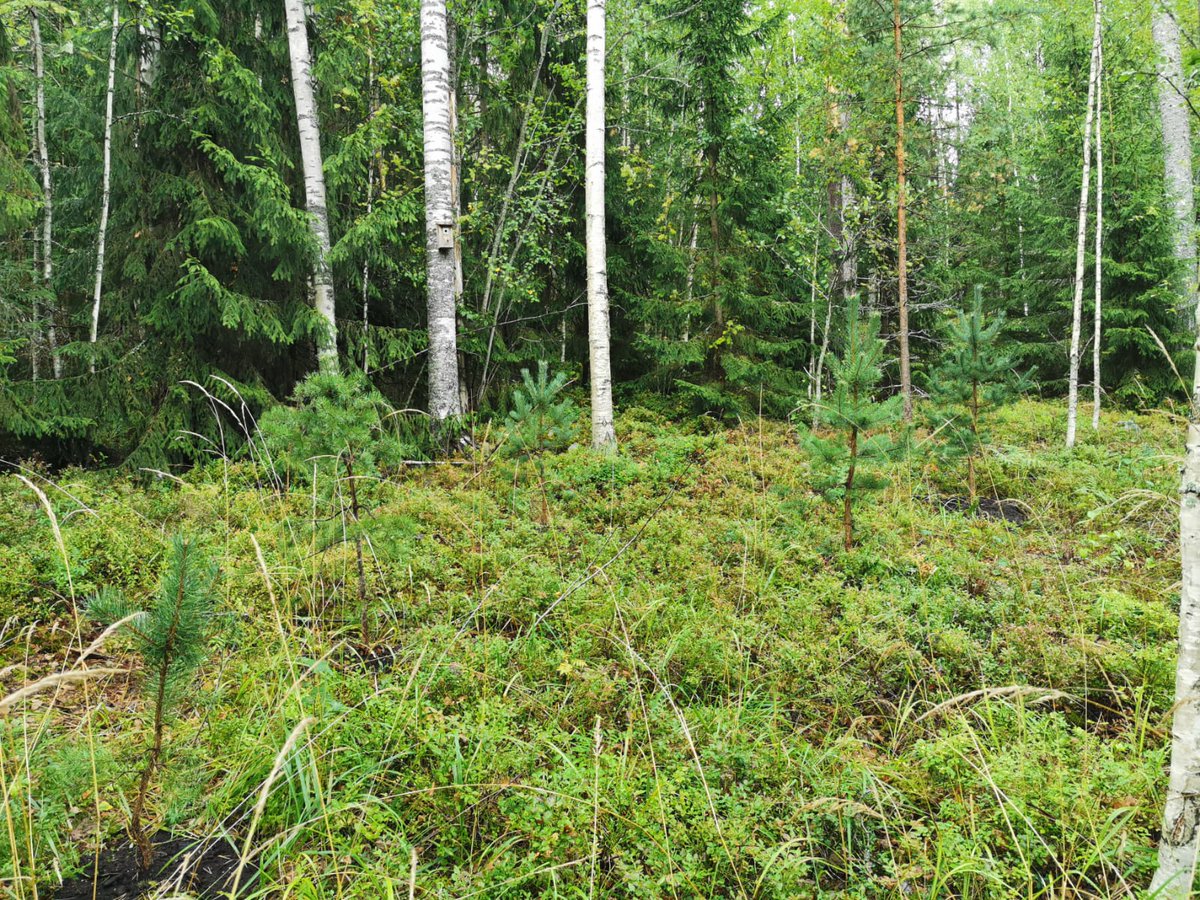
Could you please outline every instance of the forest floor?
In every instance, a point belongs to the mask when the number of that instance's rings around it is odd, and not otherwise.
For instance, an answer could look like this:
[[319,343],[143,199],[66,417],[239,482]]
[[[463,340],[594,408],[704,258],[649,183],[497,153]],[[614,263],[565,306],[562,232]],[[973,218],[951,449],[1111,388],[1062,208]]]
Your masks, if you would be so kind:
[[[165,763],[154,779],[149,812],[164,832],[232,841],[257,892],[287,898],[489,897],[1132,897],[1149,882],[1163,790],[1177,610],[1176,486],[1183,427],[1168,414],[1109,413],[1070,455],[1061,449],[1063,406],[1026,401],[1003,413],[979,480],[986,497],[1015,502],[964,510],[963,472],[914,459],[891,466],[891,486],[859,505],[856,550],[841,549],[840,512],[812,492],[808,463],[792,430],[780,423],[681,428],[644,409],[620,416],[621,454],[609,460],[579,449],[543,458],[543,466],[497,459],[414,467],[363,483],[368,636],[362,636],[353,541],[316,490],[272,491],[253,463],[217,460],[176,480],[146,481],[107,472],[24,473],[47,500],[13,474],[0,481],[0,696],[68,667],[101,629],[79,618],[75,607],[104,584],[143,598],[159,578],[168,535],[194,535],[221,565],[220,597],[209,656],[167,726]],[[135,679],[119,674],[54,684],[0,712],[1,893],[20,899],[53,896],[59,880],[91,869],[90,851],[122,839],[151,721]],[[132,657],[111,639],[82,666],[124,668]]]

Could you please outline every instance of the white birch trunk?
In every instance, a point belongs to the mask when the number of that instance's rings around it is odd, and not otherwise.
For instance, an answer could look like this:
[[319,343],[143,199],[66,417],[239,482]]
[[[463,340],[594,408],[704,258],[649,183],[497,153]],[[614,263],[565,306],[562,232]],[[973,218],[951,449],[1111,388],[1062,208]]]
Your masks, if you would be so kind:
[[1086,238],[1091,171],[1091,153],[1099,47],[1101,31],[1101,8],[1099,0],[1094,0],[1094,26],[1085,122],[1083,132],[1083,166],[1077,230],[1077,251],[1074,283],[1072,328],[1069,361],[1068,420],[1065,446],[1069,449],[1073,447],[1076,439],[1082,311],[1085,270]]
[[62,371],[61,357],[58,351],[55,321],[57,304],[53,286],[53,187],[46,132],[45,76],[43,47],[37,10],[31,7],[30,12],[35,74],[35,98],[36,112],[35,141],[43,191],[43,214],[41,248],[42,277],[44,286],[50,298],[46,336],[51,356],[53,374],[55,378],[61,377]]
[[1189,112],[1185,98],[1186,85],[1181,64],[1181,37],[1178,23],[1171,11],[1159,0],[1155,3],[1152,25],[1153,36],[1160,55],[1158,86],[1158,102],[1164,142],[1165,185],[1176,223],[1174,248],[1176,257],[1186,273],[1187,285],[1181,296],[1191,307],[1197,299],[1195,288],[1197,254]]
[[586,247],[592,434],[593,449],[610,450],[616,447],[613,413],[609,331],[609,307],[606,256],[605,177],[605,34],[606,0],[588,0],[587,23],[585,170]]
[[[97,250],[89,338],[89,342],[93,345],[97,343],[103,281],[106,242],[111,192],[111,154],[117,42],[119,27],[119,4],[113,0],[106,99],[105,126],[103,148],[101,209],[97,239]],[[94,348],[89,363],[89,372],[95,373],[95,355]]]
[[297,122],[305,188],[306,206],[316,246],[312,278],[314,307],[324,326],[316,340],[319,371],[329,373],[339,372],[334,287],[329,262],[330,238],[319,126],[316,112],[304,0],[284,0],[292,82],[296,106]]
[[1093,345],[1093,395],[1092,430],[1099,430],[1101,402],[1101,350],[1102,328],[1102,280],[1103,262],[1102,257],[1104,221],[1103,216],[1103,201],[1104,179],[1102,130],[1103,120],[1102,90],[1103,86],[1103,42],[1097,47],[1096,110],[1095,132],[1096,148],[1096,211],[1094,265],[1094,322]]
[[421,0],[421,42],[427,278],[429,402],[429,412],[436,423],[461,414],[457,358],[455,289],[457,266],[453,237],[448,247],[441,249],[440,233],[447,228],[456,236],[457,224],[454,220],[452,177],[454,154],[451,125],[450,74],[446,4],[444,0]]
[[[1200,844],[1200,693],[1200,478],[1200,341],[1198,337],[1190,416],[1181,482],[1180,524],[1181,584],[1179,642],[1172,727],[1172,749],[1158,863],[1150,894],[1162,900],[1186,900],[1190,895]],[[1166,189],[1175,214],[1175,254],[1187,277],[1179,287],[1185,305],[1194,306],[1196,291],[1195,266],[1196,254],[1190,124],[1187,110],[1179,90],[1183,87],[1179,27],[1169,11],[1156,4],[1151,26],[1160,57],[1159,102],[1163,131]]]

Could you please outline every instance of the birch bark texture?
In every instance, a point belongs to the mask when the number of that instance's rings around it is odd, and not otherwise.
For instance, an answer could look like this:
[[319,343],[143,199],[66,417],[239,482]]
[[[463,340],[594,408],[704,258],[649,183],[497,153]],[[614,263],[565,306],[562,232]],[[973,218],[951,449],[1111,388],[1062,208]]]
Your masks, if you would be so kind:
[[[43,192],[43,209],[41,261],[43,285],[50,299],[50,305],[46,332],[51,356],[53,374],[56,379],[62,376],[62,364],[57,345],[56,327],[54,319],[57,306],[53,285],[53,186],[46,132],[45,76],[44,52],[38,12],[35,7],[30,9],[31,33],[34,59],[36,120],[35,129],[35,141]],[[32,352],[36,360],[36,348]]]
[[592,447],[598,450],[612,450],[616,445],[613,414],[606,248],[605,183],[605,106],[606,0],[588,0],[587,21],[585,175],[586,249],[591,403]]
[[[101,210],[97,238],[97,247],[89,337],[89,341],[93,346],[97,342],[103,283],[107,231],[111,196],[111,156],[117,44],[120,24],[118,3],[114,2],[112,10],[110,45],[109,52],[104,137],[103,141]],[[95,356],[93,352],[89,360],[89,372],[95,374]]]
[[[1200,845],[1200,646],[1200,336],[1196,343],[1196,362],[1181,484],[1180,521],[1181,587],[1179,637],[1168,788],[1165,802],[1157,868],[1149,893],[1161,900],[1185,900],[1190,896]],[[1160,58],[1159,102],[1163,133],[1166,186],[1174,210],[1175,254],[1187,278],[1177,285],[1185,307],[1194,307],[1196,288],[1194,265],[1196,254],[1190,124],[1180,91],[1183,83],[1178,24],[1168,9],[1156,2],[1151,27]]]
[[448,244],[441,239],[447,228],[452,236],[456,230],[452,187],[454,155],[452,127],[450,68],[446,2],[442,0],[422,0],[420,12],[427,280],[429,411],[435,423],[461,415],[457,351],[455,288],[457,268],[453,236]]
[[323,373],[339,372],[334,288],[329,260],[330,235],[319,127],[315,102],[304,0],[284,0],[292,82],[295,103],[305,189],[306,207],[316,247],[311,278],[315,309],[324,326],[317,337],[318,368]]
[[1087,228],[1092,156],[1091,148],[1095,110],[1102,9],[1100,0],[1094,0],[1093,7],[1094,26],[1083,139],[1083,162],[1077,228],[1076,263],[1074,281],[1072,330],[1069,357],[1068,394],[1068,414],[1065,446],[1069,449],[1075,445],[1078,413],[1079,372]]
[[1196,283],[1197,251],[1189,112],[1183,91],[1186,90],[1181,61],[1181,37],[1178,22],[1173,13],[1162,0],[1155,0],[1152,19],[1152,34],[1159,54],[1158,103],[1164,142],[1165,184],[1175,221],[1174,248],[1175,255],[1186,275],[1186,284],[1180,286],[1180,297],[1190,313],[1197,300]]

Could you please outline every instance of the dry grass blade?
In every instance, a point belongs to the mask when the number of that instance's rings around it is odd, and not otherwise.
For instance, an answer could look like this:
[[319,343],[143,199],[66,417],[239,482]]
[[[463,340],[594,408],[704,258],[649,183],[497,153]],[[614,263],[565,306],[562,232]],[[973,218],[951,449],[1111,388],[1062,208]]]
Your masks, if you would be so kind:
[[237,897],[244,869],[250,854],[250,847],[256,828],[263,813],[272,785],[285,764],[287,756],[303,732],[316,720],[313,716],[304,718],[293,730],[277,754],[274,764],[260,791],[242,849],[241,856],[233,881],[230,896]]
[[1060,699],[1073,699],[1072,695],[1057,690],[1019,685],[1013,685],[1004,687],[980,689],[953,697],[939,704],[917,717],[914,721],[919,722],[963,705],[986,699],[1002,699],[1033,698],[1028,702],[1038,704]]
[[5,714],[10,707],[24,699],[48,688],[108,675],[127,674],[129,670],[122,668],[96,668],[98,669],[74,670],[51,674],[12,693],[0,700],[0,715]]
[[108,626],[91,644],[80,653],[76,660],[76,665],[80,664],[98,649],[114,633],[143,614],[140,610],[129,614]]

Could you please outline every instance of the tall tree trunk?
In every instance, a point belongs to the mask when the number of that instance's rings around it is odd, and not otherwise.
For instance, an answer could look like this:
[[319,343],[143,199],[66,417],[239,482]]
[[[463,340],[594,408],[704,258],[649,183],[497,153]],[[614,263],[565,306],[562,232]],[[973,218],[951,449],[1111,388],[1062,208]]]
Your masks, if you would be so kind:
[[911,421],[913,412],[908,314],[907,247],[906,161],[905,150],[905,104],[903,90],[903,27],[901,15],[901,0],[894,0],[893,11],[893,22],[895,53],[895,104],[897,133],[896,154],[897,182],[897,233],[898,320],[901,391],[903,398],[903,413],[905,421]]
[[[1198,337],[1185,460],[1181,478],[1180,547],[1182,569],[1179,636],[1169,781],[1162,825],[1158,866],[1150,891],[1161,900],[1185,900],[1190,896],[1196,859],[1200,849],[1200,665],[1200,341]],[[1188,112],[1179,91],[1183,88],[1179,27],[1168,10],[1156,5],[1151,28],[1160,55],[1159,102],[1163,133],[1166,188],[1174,212],[1175,253],[1182,275],[1178,288],[1184,305],[1192,309],[1196,300],[1196,243],[1193,199],[1192,148]]]
[[[370,276],[370,259],[369,251],[364,256],[361,277],[361,308],[363,336],[362,361],[363,374],[369,374],[369,298]],[[373,121],[378,111],[378,95],[376,87],[375,66],[373,51],[373,33],[368,33],[368,90],[369,118]],[[378,151],[372,150],[367,160],[367,178],[365,212],[368,220],[373,212],[375,181],[375,168],[377,164]]]
[[319,370],[326,373],[339,372],[334,287],[329,263],[330,235],[319,128],[315,104],[304,0],[284,0],[289,48],[290,62],[305,187],[306,205],[316,246],[312,277],[314,307],[324,326],[316,341]]
[[427,276],[429,412],[436,423],[461,414],[457,356],[455,287],[457,266],[455,252],[457,225],[454,219],[452,173],[454,152],[451,125],[451,92],[446,0],[421,0],[421,37]]
[[1152,28],[1154,39],[1160,55],[1158,86],[1158,102],[1164,141],[1164,157],[1166,189],[1176,223],[1174,242],[1175,256],[1186,275],[1186,284],[1182,286],[1180,297],[1188,313],[1193,313],[1193,308],[1200,297],[1196,290],[1197,251],[1190,123],[1181,58],[1181,37],[1178,22],[1163,0],[1155,0]]
[[109,51],[104,138],[103,147],[101,211],[98,229],[97,248],[89,339],[94,348],[89,361],[89,372],[95,373],[95,359],[94,346],[97,342],[104,271],[105,253],[111,194],[111,156],[117,41],[119,30],[119,4],[114,0],[112,11],[110,46]]
[[1068,418],[1067,423],[1066,448],[1073,448],[1076,438],[1082,310],[1085,270],[1086,236],[1091,170],[1091,149],[1098,63],[1098,55],[1101,36],[1101,6],[1099,0],[1094,0],[1094,26],[1085,122],[1083,132],[1083,161],[1081,189],[1078,213],[1076,260],[1074,285],[1072,331],[1069,361]]
[[43,214],[41,248],[42,281],[49,298],[48,321],[46,335],[52,362],[52,370],[55,378],[61,377],[62,371],[61,357],[58,350],[55,320],[57,301],[53,285],[53,189],[46,130],[45,76],[43,46],[37,9],[31,8],[30,13],[35,73],[35,93],[36,113],[35,140],[43,191]]
[[588,0],[587,23],[585,174],[586,238],[588,321],[591,396],[592,444],[594,449],[609,450],[616,446],[613,416],[609,329],[609,305],[606,264],[605,168],[605,100],[606,0]]
[[1102,135],[1103,113],[1102,93],[1103,83],[1103,47],[1101,42],[1097,49],[1096,106],[1095,136],[1096,144],[1096,211],[1094,265],[1094,322],[1093,345],[1093,400],[1092,423],[1093,430],[1099,429],[1101,402],[1101,354],[1102,322],[1103,222],[1103,200],[1104,180]]

